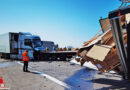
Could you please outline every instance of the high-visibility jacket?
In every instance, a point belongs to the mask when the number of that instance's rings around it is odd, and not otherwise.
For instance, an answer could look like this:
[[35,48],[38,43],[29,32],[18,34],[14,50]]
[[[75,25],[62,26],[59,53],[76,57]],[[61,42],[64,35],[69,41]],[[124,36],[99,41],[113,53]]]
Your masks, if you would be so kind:
[[23,54],[23,58],[22,56],[23,61],[29,61],[29,56],[26,54],[29,54],[25,51]]
[[4,79],[0,78],[0,84],[3,84],[3,80]]

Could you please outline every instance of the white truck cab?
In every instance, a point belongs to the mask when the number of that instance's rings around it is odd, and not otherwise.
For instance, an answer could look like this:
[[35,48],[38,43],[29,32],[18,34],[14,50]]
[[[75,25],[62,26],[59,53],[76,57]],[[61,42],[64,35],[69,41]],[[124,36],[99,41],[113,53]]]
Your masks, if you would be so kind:
[[1,35],[0,36],[1,39],[0,40],[2,43],[0,43],[0,53],[1,53],[6,57],[10,57],[12,59],[22,59],[22,55],[25,50],[27,49],[29,52],[30,59],[34,59],[33,55],[34,51],[44,52],[45,50],[45,49],[42,45],[42,44],[41,40],[39,36],[33,35],[30,33],[25,33],[21,32],[17,33],[9,32],[9,33]]
[[42,45],[42,43],[40,37],[38,36],[33,35],[29,33],[21,33],[20,31],[19,36],[19,41],[18,39],[19,43],[18,41],[19,54],[18,59],[21,59],[22,57],[22,53],[27,49],[29,52],[30,59],[31,59],[35,58],[33,56],[34,49],[36,51],[44,52],[45,50],[45,49]]

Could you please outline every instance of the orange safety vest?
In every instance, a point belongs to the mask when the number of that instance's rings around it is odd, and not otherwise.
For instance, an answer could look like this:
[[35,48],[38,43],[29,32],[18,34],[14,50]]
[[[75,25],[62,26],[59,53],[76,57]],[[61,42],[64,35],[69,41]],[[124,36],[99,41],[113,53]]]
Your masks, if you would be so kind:
[[29,61],[29,56],[28,58],[27,53],[26,50],[23,54],[23,58],[22,56],[23,61]]

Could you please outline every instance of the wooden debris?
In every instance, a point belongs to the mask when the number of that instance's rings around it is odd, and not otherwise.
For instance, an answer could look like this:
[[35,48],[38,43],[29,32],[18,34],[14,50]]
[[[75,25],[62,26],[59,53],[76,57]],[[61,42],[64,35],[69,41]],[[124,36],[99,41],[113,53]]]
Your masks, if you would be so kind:
[[[102,29],[106,28],[104,26],[108,26],[107,31],[104,32],[104,33],[93,38],[89,41],[85,42],[84,43],[83,47],[79,49],[78,54],[81,58],[80,58],[76,61],[81,62],[81,65],[85,64],[83,63],[87,61],[89,62],[89,61],[97,67],[100,72],[108,72],[112,70],[114,70],[116,72],[122,72],[122,70],[119,57],[118,56],[117,50],[115,44],[112,34],[111,27],[110,25],[106,25],[110,23],[108,19],[107,22],[106,21],[105,25],[101,25],[103,26]],[[123,35],[125,44],[126,44],[127,44],[127,34],[126,31],[123,31]],[[122,26],[124,25],[123,20],[124,22],[125,16],[122,16],[121,19]],[[110,46],[110,48],[104,47],[106,46]],[[126,47],[127,49],[127,45],[126,45]]]

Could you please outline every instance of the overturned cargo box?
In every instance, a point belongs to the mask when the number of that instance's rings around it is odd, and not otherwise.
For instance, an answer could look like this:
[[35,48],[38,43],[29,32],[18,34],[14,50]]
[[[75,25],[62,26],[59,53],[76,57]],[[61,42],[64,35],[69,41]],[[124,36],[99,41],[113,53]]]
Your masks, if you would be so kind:
[[99,70],[99,71],[104,72],[109,72],[111,70],[120,70],[121,71],[120,67],[120,63],[117,53],[116,48],[115,50],[112,46],[104,45],[94,45],[88,52],[87,54],[86,52],[86,55],[87,59],[91,61]]
[[[82,59],[79,59],[82,61],[80,61],[82,65],[87,61],[91,61],[98,69],[99,71],[104,72],[108,72],[112,70],[116,71],[114,72],[118,72],[121,73],[122,72],[122,68],[121,67],[119,58],[115,44],[113,38],[111,34],[112,34],[110,30],[108,33],[104,34],[104,36],[102,36],[102,38],[97,42],[90,45],[91,44],[87,44],[91,46],[88,47],[80,48],[79,52],[79,56],[80,55]],[[124,34],[123,37],[124,35],[125,45],[127,42],[127,36],[124,32]],[[99,38],[101,36],[100,34]]]
[[[81,58],[76,61],[81,61],[81,65],[83,65],[86,61],[89,62],[89,61],[93,63],[98,69],[99,71],[104,72],[108,72],[112,70],[116,71],[114,72],[122,73],[123,71],[121,66],[120,61],[114,40],[111,29],[110,22],[108,18],[106,18],[99,21],[103,21],[99,24],[103,24],[101,29],[98,33],[102,30],[105,29],[102,34],[98,35],[97,34],[90,40],[86,42],[85,41],[83,47],[79,49],[78,54]],[[125,45],[125,48],[127,48],[127,33],[126,29],[122,29],[123,36]],[[120,18],[122,23],[121,26],[124,27],[124,17],[126,16],[121,16]],[[108,28],[105,28],[106,27]]]

